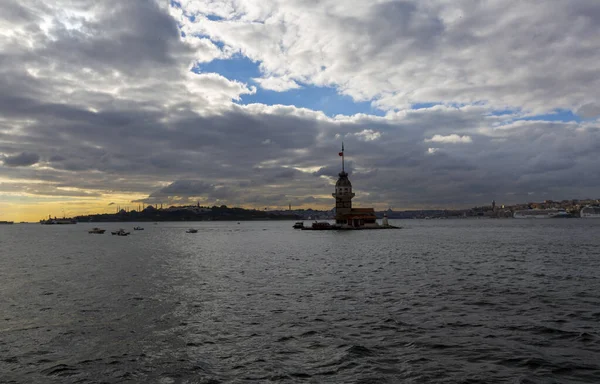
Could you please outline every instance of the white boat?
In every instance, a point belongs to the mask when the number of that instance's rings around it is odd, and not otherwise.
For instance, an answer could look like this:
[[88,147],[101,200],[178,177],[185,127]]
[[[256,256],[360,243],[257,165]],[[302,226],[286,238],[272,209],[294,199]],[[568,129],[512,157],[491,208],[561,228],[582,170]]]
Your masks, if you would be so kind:
[[513,212],[513,217],[517,219],[536,219],[559,218],[565,218],[572,217],[569,213],[564,210],[558,209],[530,209],[526,210],[521,210]]
[[580,217],[583,218],[600,218],[600,206],[586,206],[580,210]]
[[95,227],[95,228],[92,229],[88,231],[88,233],[93,234],[103,234],[106,230]]
[[196,229],[191,228],[187,230],[186,233],[196,233],[199,231]]
[[112,231],[111,234],[113,235],[122,236],[126,236],[130,234],[130,232],[127,232],[122,228],[117,231]]

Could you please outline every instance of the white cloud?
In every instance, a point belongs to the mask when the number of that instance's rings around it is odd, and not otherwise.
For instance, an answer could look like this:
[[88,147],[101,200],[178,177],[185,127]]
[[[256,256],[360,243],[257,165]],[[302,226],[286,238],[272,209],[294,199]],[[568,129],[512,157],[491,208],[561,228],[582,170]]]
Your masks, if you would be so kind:
[[435,135],[429,139],[425,139],[424,142],[450,143],[454,144],[459,143],[472,143],[472,139],[470,136],[466,135],[460,136],[456,134],[445,135],[447,136],[437,134]]
[[[534,3],[511,0],[476,2],[470,0],[381,2],[358,0],[349,1],[325,0],[317,2],[306,0],[237,0],[211,1],[190,0],[181,2],[186,13],[197,17],[194,23],[184,16],[180,20],[186,33],[206,35],[260,63],[262,71],[270,77],[285,76],[289,79],[318,86],[336,86],[340,92],[359,100],[373,100],[383,109],[403,108],[412,103],[436,101],[460,103],[487,101],[489,105],[498,107],[511,106],[537,112],[581,106],[588,100],[600,98],[600,80],[596,71],[600,55],[600,40],[593,38],[600,33],[600,3],[594,0],[539,2]],[[223,20],[211,21],[204,15],[218,15]]]
[[251,79],[259,84],[261,88],[268,90],[272,90],[277,92],[281,92],[293,89],[297,89],[301,86],[293,80],[287,79],[280,77],[268,77],[266,78],[257,78]]
[[191,72],[186,72],[187,78],[186,86],[190,93],[193,94],[206,97],[213,102],[221,104],[233,100],[239,100],[241,94],[252,94],[256,92],[256,87],[248,87],[243,83],[233,80],[229,80],[221,75],[216,73],[204,73],[198,74]]
[[373,130],[371,129],[365,129],[360,132],[353,134],[356,136],[361,140],[366,141],[373,141],[378,139],[381,137],[381,133]]

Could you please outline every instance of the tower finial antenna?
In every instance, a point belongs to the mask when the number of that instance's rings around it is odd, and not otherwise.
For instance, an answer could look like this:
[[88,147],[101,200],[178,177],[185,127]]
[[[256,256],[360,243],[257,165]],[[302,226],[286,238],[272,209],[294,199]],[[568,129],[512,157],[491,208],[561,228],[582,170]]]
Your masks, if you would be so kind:
[[339,154],[342,158],[342,172],[345,172],[344,155],[344,145],[342,141],[342,149],[340,153]]

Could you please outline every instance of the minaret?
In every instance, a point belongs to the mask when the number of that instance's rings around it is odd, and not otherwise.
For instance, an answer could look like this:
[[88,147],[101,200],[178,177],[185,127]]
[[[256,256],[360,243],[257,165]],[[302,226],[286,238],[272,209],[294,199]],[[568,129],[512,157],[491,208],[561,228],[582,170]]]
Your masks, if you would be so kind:
[[347,219],[344,216],[351,214],[352,204],[352,199],[355,195],[352,191],[352,186],[344,167],[344,147],[342,142],[342,151],[338,153],[342,158],[342,172],[339,173],[339,177],[336,183],[335,192],[331,194],[336,200],[336,224],[346,224]]

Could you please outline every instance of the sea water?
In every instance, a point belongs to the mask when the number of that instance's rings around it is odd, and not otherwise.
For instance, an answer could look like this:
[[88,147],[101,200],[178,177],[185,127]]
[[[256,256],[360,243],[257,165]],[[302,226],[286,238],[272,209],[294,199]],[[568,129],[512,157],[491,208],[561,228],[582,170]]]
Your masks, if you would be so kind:
[[[0,225],[0,383],[400,383],[600,383],[600,220],[583,219],[547,220],[458,219],[454,220],[391,220],[403,229],[380,231],[304,231],[291,229],[294,222],[108,223],[44,226],[37,224]],[[132,232],[128,237],[111,236],[110,231],[122,227]],[[108,230],[102,235],[86,233],[95,225]],[[199,229],[198,234],[185,233],[191,226]],[[143,225],[144,231],[132,231],[135,225]]]

